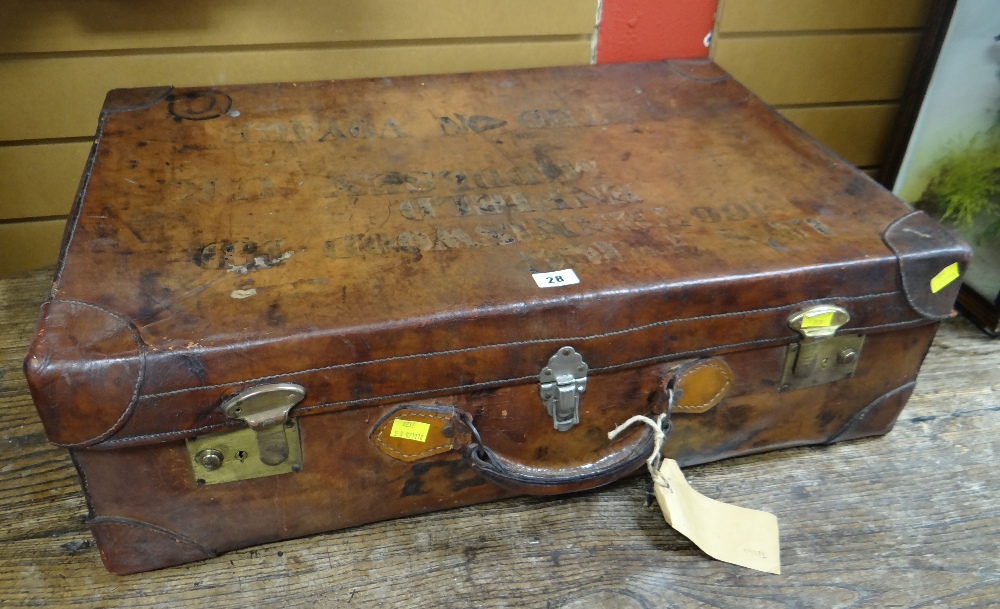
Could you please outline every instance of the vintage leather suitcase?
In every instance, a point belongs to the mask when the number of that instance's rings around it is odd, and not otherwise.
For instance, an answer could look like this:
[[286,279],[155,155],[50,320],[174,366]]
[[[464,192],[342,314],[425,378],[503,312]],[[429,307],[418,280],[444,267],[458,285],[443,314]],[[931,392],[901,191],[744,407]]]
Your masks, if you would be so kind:
[[636,428],[612,443],[605,434],[631,415],[663,412],[669,390],[677,397],[665,453],[688,465],[784,447],[823,443],[885,433],[905,403],[939,320],[949,315],[970,251],[924,214],[911,209],[843,160],[822,148],[710,62],[683,61],[422,77],[189,89],[116,90],[108,95],[64,243],[50,298],[43,306],[25,370],[50,441],[70,449],[87,498],[90,524],[108,570],[125,574],[207,558],[230,549],[523,493],[558,493],[600,486],[638,469],[652,448],[651,430]]

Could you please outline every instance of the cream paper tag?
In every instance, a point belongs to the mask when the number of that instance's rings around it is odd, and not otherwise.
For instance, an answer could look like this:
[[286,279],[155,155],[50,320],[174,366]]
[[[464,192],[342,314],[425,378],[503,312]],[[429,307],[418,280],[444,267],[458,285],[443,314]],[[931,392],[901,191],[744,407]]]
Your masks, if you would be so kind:
[[[690,540],[708,555],[718,560],[769,573],[780,574],[779,532],[777,519],[773,514],[730,505],[708,498],[691,488],[675,460],[663,458],[659,468],[659,476],[653,476],[655,496],[666,521],[670,526]],[[661,477],[666,480],[669,486],[662,485]]]

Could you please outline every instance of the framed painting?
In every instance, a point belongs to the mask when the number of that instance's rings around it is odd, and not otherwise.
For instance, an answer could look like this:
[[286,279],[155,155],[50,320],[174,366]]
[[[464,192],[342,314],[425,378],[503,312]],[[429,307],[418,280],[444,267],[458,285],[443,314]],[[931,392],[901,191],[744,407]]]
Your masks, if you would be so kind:
[[995,0],[948,0],[935,2],[927,32],[897,120],[896,131],[890,144],[889,157],[879,178],[901,198],[934,215],[972,245],[975,254],[958,299],[958,307],[990,335],[1000,335],[1000,11]]

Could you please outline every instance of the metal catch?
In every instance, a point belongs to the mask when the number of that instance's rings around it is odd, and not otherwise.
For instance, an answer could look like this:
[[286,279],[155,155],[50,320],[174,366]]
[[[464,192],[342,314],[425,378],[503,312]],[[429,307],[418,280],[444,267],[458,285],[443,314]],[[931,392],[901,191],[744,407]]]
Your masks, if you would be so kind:
[[540,395],[548,413],[553,418],[554,428],[559,431],[567,431],[579,423],[579,406],[580,396],[586,389],[588,367],[581,355],[570,346],[561,347],[550,359],[539,375],[540,387]]
[[850,377],[854,374],[864,341],[864,334],[836,336],[836,332],[851,319],[845,308],[833,305],[818,305],[794,314],[788,319],[788,325],[804,337],[799,343],[790,345],[787,352],[780,390],[783,391],[813,386]]
[[210,484],[255,478],[299,471],[302,465],[300,438],[298,422],[288,416],[291,409],[305,397],[305,389],[297,384],[281,383],[256,386],[243,391],[229,399],[222,406],[223,412],[230,418],[245,421],[249,428],[187,439],[187,446],[196,482],[200,484]]

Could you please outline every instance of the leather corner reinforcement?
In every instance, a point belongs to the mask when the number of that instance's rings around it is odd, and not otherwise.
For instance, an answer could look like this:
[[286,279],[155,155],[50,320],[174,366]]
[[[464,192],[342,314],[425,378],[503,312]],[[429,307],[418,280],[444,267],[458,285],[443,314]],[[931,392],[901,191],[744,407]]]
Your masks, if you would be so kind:
[[78,301],[56,299],[45,303],[42,308],[44,331],[38,332],[24,362],[24,370],[33,398],[49,439],[53,444],[70,447],[79,447],[97,443],[113,434],[127,421],[140,395],[146,368],[145,345],[134,325],[122,316],[96,305]]
[[[925,318],[939,320],[949,316],[961,285],[960,279],[971,258],[971,249],[924,212],[916,211],[904,216],[891,223],[882,234],[883,243],[897,256],[901,285],[906,298],[912,309]],[[939,278],[956,263],[958,267],[945,283],[939,283]]]

